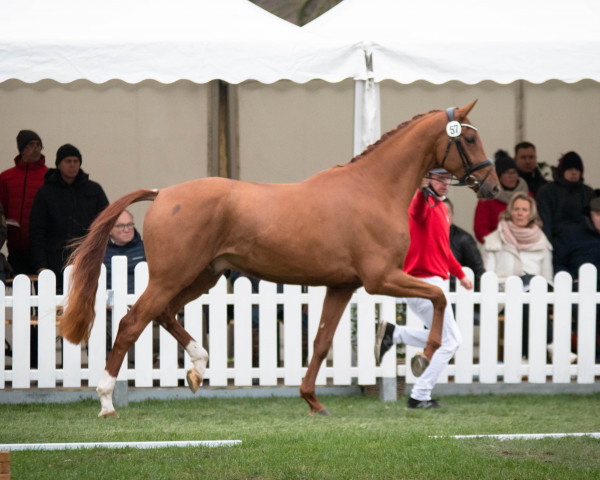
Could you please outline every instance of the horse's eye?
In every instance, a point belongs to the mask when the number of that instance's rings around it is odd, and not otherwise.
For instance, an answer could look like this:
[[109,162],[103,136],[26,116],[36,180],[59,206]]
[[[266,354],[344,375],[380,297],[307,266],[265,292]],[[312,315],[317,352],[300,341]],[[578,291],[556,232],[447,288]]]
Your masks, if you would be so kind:
[[469,144],[475,144],[476,142],[476,137],[472,136],[474,137],[465,137],[465,141]]

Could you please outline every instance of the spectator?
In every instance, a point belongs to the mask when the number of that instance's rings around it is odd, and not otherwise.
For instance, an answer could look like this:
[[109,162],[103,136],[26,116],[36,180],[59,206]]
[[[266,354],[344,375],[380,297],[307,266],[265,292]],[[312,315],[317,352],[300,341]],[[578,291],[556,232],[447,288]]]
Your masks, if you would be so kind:
[[[464,288],[472,289],[472,284],[451,252],[449,244],[449,223],[446,208],[443,202],[450,183],[450,175],[443,168],[430,171],[430,180],[425,181],[425,186],[414,195],[409,210],[409,226],[411,241],[404,263],[404,272],[439,287],[446,292],[448,288],[448,271],[457,277]],[[439,408],[438,401],[431,399],[431,392],[440,375],[460,345],[461,335],[455,320],[450,302],[448,302],[444,314],[441,345],[434,353],[429,364],[422,373],[413,387],[407,403],[409,409],[422,409]],[[378,327],[375,348],[376,363],[379,364],[383,356],[394,344],[403,343],[424,348],[429,334],[429,330],[409,328],[381,321]],[[407,298],[407,304],[417,315],[429,329],[433,319],[433,305],[431,301],[423,298]],[[413,370],[417,377],[419,372]]]
[[527,182],[519,177],[516,164],[512,158],[503,150],[498,150],[495,154],[495,166],[500,185],[500,189],[498,195],[493,199],[480,199],[477,204],[474,219],[474,232],[476,237],[479,242],[483,243],[484,237],[488,235],[496,229],[498,225],[499,215],[505,210],[512,195],[517,192],[528,192]]
[[595,265],[598,271],[598,286],[600,286],[600,197],[594,197],[584,209],[584,219],[587,230],[586,241],[584,244],[584,249],[580,252],[580,256],[577,262],[581,265],[588,263]]
[[[498,228],[484,239],[484,259],[486,271],[491,271],[497,274],[501,290],[504,290],[507,278],[511,276],[518,276],[522,278],[527,288],[531,277],[538,275],[543,276],[549,284],[553,284],[552,257],[552,246],[541,229],[534,199],[524,192],[517,192],[511,199],[506,211],[502,213]],[[523,316],[523,336],[522,351],[524,356],[528,357],[528,335],[529,331],[528,316],[528,306],[525,306]],[[550,326],[547,330],[547,339],[550,344],[552,340],[552,330]]]
[[21,130],[16,137],[19,154],[14,159],[15,166],[5,171],[0,174],[0,202],[4,208],[5,216],[8,221],[7,232],[8,261],[15,274],[35,274],[37,270],[33,266],[29,234],[29,218],[35,195],[44,182],[44,176],[48,169],[45,165],[45,157],[42,153],[43,145],[41,139],[38,134],[30,130]]
[[527,183],[529,190],[533,195],[535,197],[539,189],[543,186],[548,183],[538,166],[536,148],[531,142],[520,142],[515,147],[515,162],[517,166],[519,176],[524,179]]
[[497,229],[484,238],[484,258],[485,270],[496,272],[500,283],[503,287],[508,276],[541,275],[552,285],[553,281],[552,258],[552,247],[541,228],[541,222],[538,215],[535,202],[527,193],[517,192],[511,199],[507,209],[503,212]]
[[[3,209],[0,203],[0,249],[3,247],[7,237],[6,219],[5,218]],[[0,279],[4,284],[6,281],[6,259],[4,254],[0,253]]]
[[62,272],[72,251],[70,244],[74,239],[84,236],[95,217],[108,205],[108,200],[101,186],[97,183],[89,180],[89,175],[81,169],[82,158],[78,148],[66,143],[58,149],[56,159],[56,168],[48,171],[45,176],[43,185],[36,194],[30,216],[30,234],[34,267],[38,273],[45,269],[51,269],[57,276],[57,290],[62,292]]
[[553,263],[555,272],[566,271],[570,273],[573,278],[577,278],[580,262],[578,253],[582,248],[588,232],[586,225],[584,210],[594,196],[594,190],[583,183],[583,175],[584,167],[581,157],[575,152],[571,151],[561,157],[556,171],[557,175],[556,180],[544,186],[538,191],[537,200],[539,213],[543,223],[543,230],[553,247]]
[[[585,244],[586,246],[585,250],[581,252],[582,256],[579,261],[582,263],[591,263],[597,268],[597,286],[600,287],[600,197],[596,197],[591,200],[589,205],[584,210],[586,224],[588,233]],[[598,303],[596,317],[596,362],[600,361],[600,305]]]
[[[448,217],[450,224],[449,237],[452,253],[461,266],[470,268],[475,273],[475,283],[477,288],[480,277],[485,271],[481,255],[477,246],[475,239],[466,231],[453,223],[454,215],[454,208],[450,199],[446,198],[444,201],[447,207]],[[457,277],[451,276],[451,283]]]
[[134,293],[134,271],[137,264],[146,260],[143,243],[141,236],[135,227],[133,216],[129,211],[125,210],[120,215],[110,233],[110,238],[104,258],[104,263],[107,273],[107,288],[111,289],[111,260],[113,256],[126,256],[128,261],[127,265],[128,267],[128,293]]

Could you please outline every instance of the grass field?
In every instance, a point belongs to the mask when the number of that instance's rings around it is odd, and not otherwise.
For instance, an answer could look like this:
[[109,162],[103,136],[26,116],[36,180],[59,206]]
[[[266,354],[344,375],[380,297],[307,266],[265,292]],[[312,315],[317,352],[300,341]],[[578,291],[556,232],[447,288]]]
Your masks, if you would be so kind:
[[213,448],[172,448],[153,450],[124,449],[120,450],[15,451],[11,453],[12,479],[192,479],[486,479],[600,479],[600,440],[588,437],[532,440],[515,440],[430,438],[434,436],[485,434],[582,432],[600,432],[600,394],[587,395],[510,395],[450,396],[439,399],[445,408],[433,411],[406,411],[404,398],[395,403],[382,403],[377,398],[358,396],[322,397],[332,416],[309,418],[306,403],[294,398],[240,399],[205,399],[132,403],[119,409],[120,418],[98,419],[99,403],[94,401],[66,404],[0,405],[0,443],[83,442],[185,440],[243,440],[240,446]]

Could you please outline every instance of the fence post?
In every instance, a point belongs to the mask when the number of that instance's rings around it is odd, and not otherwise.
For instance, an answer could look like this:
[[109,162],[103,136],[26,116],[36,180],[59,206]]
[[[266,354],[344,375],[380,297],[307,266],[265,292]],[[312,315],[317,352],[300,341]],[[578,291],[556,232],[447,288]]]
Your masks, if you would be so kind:
[[481,278],[481,290],[480,339],[480,383],[497,383],[498,357],[498,315],[499,311],[498,306],[499,302],[498,283],[498,278],[493,272],[485,272]]
[[13,281],[13,342],[12,349],[13,353],[12,362],[12,388],[30,388],[31,369],[30,356],[30,350],[31,296],[30,297],[31,285],[27,276],[23,275],[17,275]]
[[234,308],[234,380],[236,386],[252,386],[252,355],[253,345],[252,318],[251,281],[246,277],[241,276],[235,280],[233,285],[234,299],[233,298]]
[[52,271],[48,270],[43,270],[38,278],[38,328],[40,340],[38,346],[39,351],[38,358],[38,388],[56,388],[56,278]]
[[597,287],[597,269],[591,264],[586,264],[581,267],[579,273],[579,302],[577,339],[578,373],[577,379],[578,383],[594,383],[594,370],[595,360],[596,340],[598,333],[596,330],[596,315],[600,314],[597,304],[598,300]]

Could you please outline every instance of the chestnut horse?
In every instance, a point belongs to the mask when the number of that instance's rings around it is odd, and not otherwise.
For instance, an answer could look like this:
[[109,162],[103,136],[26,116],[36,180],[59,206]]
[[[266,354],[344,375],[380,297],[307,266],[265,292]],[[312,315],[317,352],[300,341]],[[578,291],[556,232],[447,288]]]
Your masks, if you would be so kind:
[[193,393],[200,386],[208,359],[207,351],[185,331],[174,315],[187,303],[207,292],[228,268],[272,282],[311,285],[325,285],[327,289],[313,354],[299,393],[309,403],[311,413],[328,413],[315,394],[315,381],[321,364],[329,349],[340,318],[354,291],[362,286],[371,294],[427,298],[434,303],[434,318],[423,358],[425,365],[441,343],[441,332],[446,299],[441,289],[407,275],[402,269],[409,243],[408,206],[423,177],[434,167],[443,167],[483,197],[492,198],[498,190],[498,180],[475,127],[468,124],[467,115],[474,106],[474,102],[466,107],[420,115],[392,130],[346,165],[333,167],[296,184],[260,184],[221,178],[203,178],[158,190],[139,190],[126,195],[109,206],[98,216],[72,256],[74,264],[68,301],[60,320],[62,337],[76,344],[87,340],[94,320],[94,304],[100,270],[110,231],[121,212],[132,203],[147,200],[154,201],[146,213],[143,234],[149,271],[149,282],[145,291],[120,322],[118,333],[97,390],[101,403],[100,416],[115,415],[112,398],[117,375],[125,354],[153,318],[176,338],[190,356],[193,364],[187,375],[188,384]]

